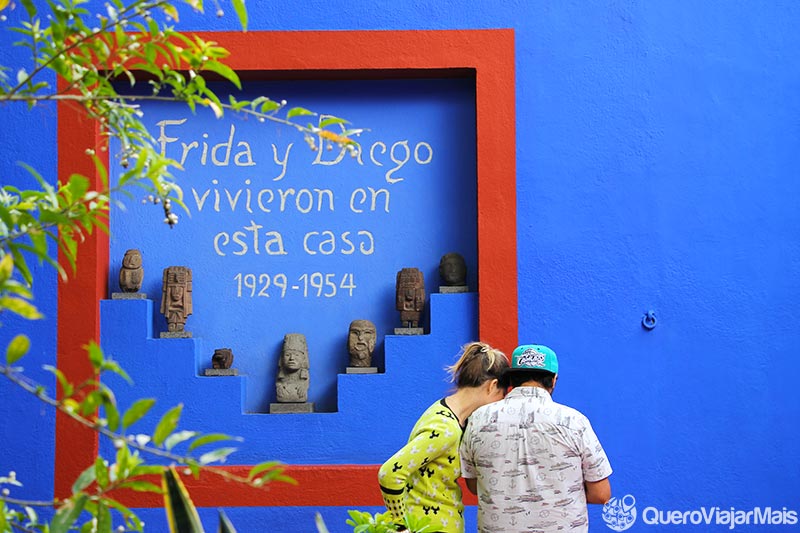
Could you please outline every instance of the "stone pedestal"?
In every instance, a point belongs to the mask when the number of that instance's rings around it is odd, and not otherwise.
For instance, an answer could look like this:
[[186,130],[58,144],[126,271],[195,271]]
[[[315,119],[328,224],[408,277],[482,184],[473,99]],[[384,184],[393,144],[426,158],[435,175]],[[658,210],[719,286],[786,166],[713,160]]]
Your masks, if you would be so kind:
[[228,369],[204,369],[204,376],[238,376],[238,369],[232,368]]
[[179,332],[160,332],[160,338],[192,338],[192,333],[188,331],[183,331]]
[[314,413],[314,402],[306,402],[304,403],[270,403],[269,414],[302,413]]
[[147,295],[145,293],[135,292],[137,293],[121,292],[114,292],[111,296],[111,300],[140,300],[147,299]]
[[423,328],[418,327],[416,328],[394,328],[394,335],[423,335],[424,333]]
[[346,374],[376,374],[378,371],[377,367],[346,367]]
[[439,292],[443,294],[465,293],[469,292],[468,286],[464,285],[462,286],[439,286]]

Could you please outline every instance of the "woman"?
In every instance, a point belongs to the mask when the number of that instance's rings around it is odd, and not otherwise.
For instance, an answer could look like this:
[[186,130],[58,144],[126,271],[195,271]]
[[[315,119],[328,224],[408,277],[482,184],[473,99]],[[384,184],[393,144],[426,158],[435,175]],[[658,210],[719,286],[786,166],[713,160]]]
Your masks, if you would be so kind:
[[464,347],[458,361],[447,369],[457,387],[454,393],[434,403],[420,417],[413,429],[407,444],[382,465],[379,471],[379,481],[385,505],[397,523],[402,524],[406,513],[418,517],[425,516],[431,520],[430,532],[462,533],[464,529],[461,489],[457,482],[461,474],[459,443],[469,415],[477,408],[503,398],[504,389],[499,386],[498,379],[508,365],[507,357],[501,352],[482,342],[473,342]]

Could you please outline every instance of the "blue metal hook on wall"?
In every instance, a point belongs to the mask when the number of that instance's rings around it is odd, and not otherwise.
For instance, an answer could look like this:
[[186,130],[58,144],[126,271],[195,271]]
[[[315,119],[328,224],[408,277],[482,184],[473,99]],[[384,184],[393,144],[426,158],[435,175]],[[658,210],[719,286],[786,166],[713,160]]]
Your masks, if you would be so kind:
[[642,325],[645,329],[650,330],[656,327],[657,319],[654,311],[648,310],[645,314],[642,320]]

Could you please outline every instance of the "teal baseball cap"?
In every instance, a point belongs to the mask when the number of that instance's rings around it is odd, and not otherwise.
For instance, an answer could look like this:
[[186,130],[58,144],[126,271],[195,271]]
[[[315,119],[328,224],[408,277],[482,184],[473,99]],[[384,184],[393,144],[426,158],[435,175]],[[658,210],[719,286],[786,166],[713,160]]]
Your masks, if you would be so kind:
[[516,347],[512,354],[511,366],[506,371],[506,373],[512,373],[524,371],[544,371],[557,374],[559,369],[556,353],[550,348],[544,345],[532,344],[527,344]]

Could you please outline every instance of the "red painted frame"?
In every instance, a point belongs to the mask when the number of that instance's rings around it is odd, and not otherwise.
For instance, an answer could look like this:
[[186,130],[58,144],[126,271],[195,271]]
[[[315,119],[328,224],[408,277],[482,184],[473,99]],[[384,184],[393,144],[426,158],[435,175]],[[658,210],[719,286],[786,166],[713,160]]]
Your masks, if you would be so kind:
[[[307,77],[321,74],[338,79],[440,77],[474,71],[476,83],[476,109],[478,228],[479,330],[482,339],[510,353],[517,341],[516,197],[515,70],[513,29],[496,30],[239,32],[199,33],[204,39],[216,41],[231,52],[227,63],[244,78],[255,79],[282,76]],[[300,482],[299,487],[274,483],[266,493],[226,483],[218,476],[208,475],[186,482],[198,506],[312,506],[337,505],[359,506],[382,505],[376,482],[377,465],[316,465],[289,467],[288,473]],[[58,286],[58,365],[71,379],[79,381],[92,374],[82,346],[100,335],[99,300],[106,298],[109,244],[107,236],[97,232],[79,247],[78,274]],[[93,164],[84,151],[103,145],[97,125],[84,118],[80,110],[67,104],[58,104],[58,172],[62,180],[77,171],[100,182]],[[56,419],[55,470],[55,496],[60,497],[71,493],[71,484],[96,455],[98,448],[97,436],[59,413]],[[137,494],[126,502],[137,507],[161,506],[161,497]],[[246,473],[248,466],[230,466],[225,470]]]

